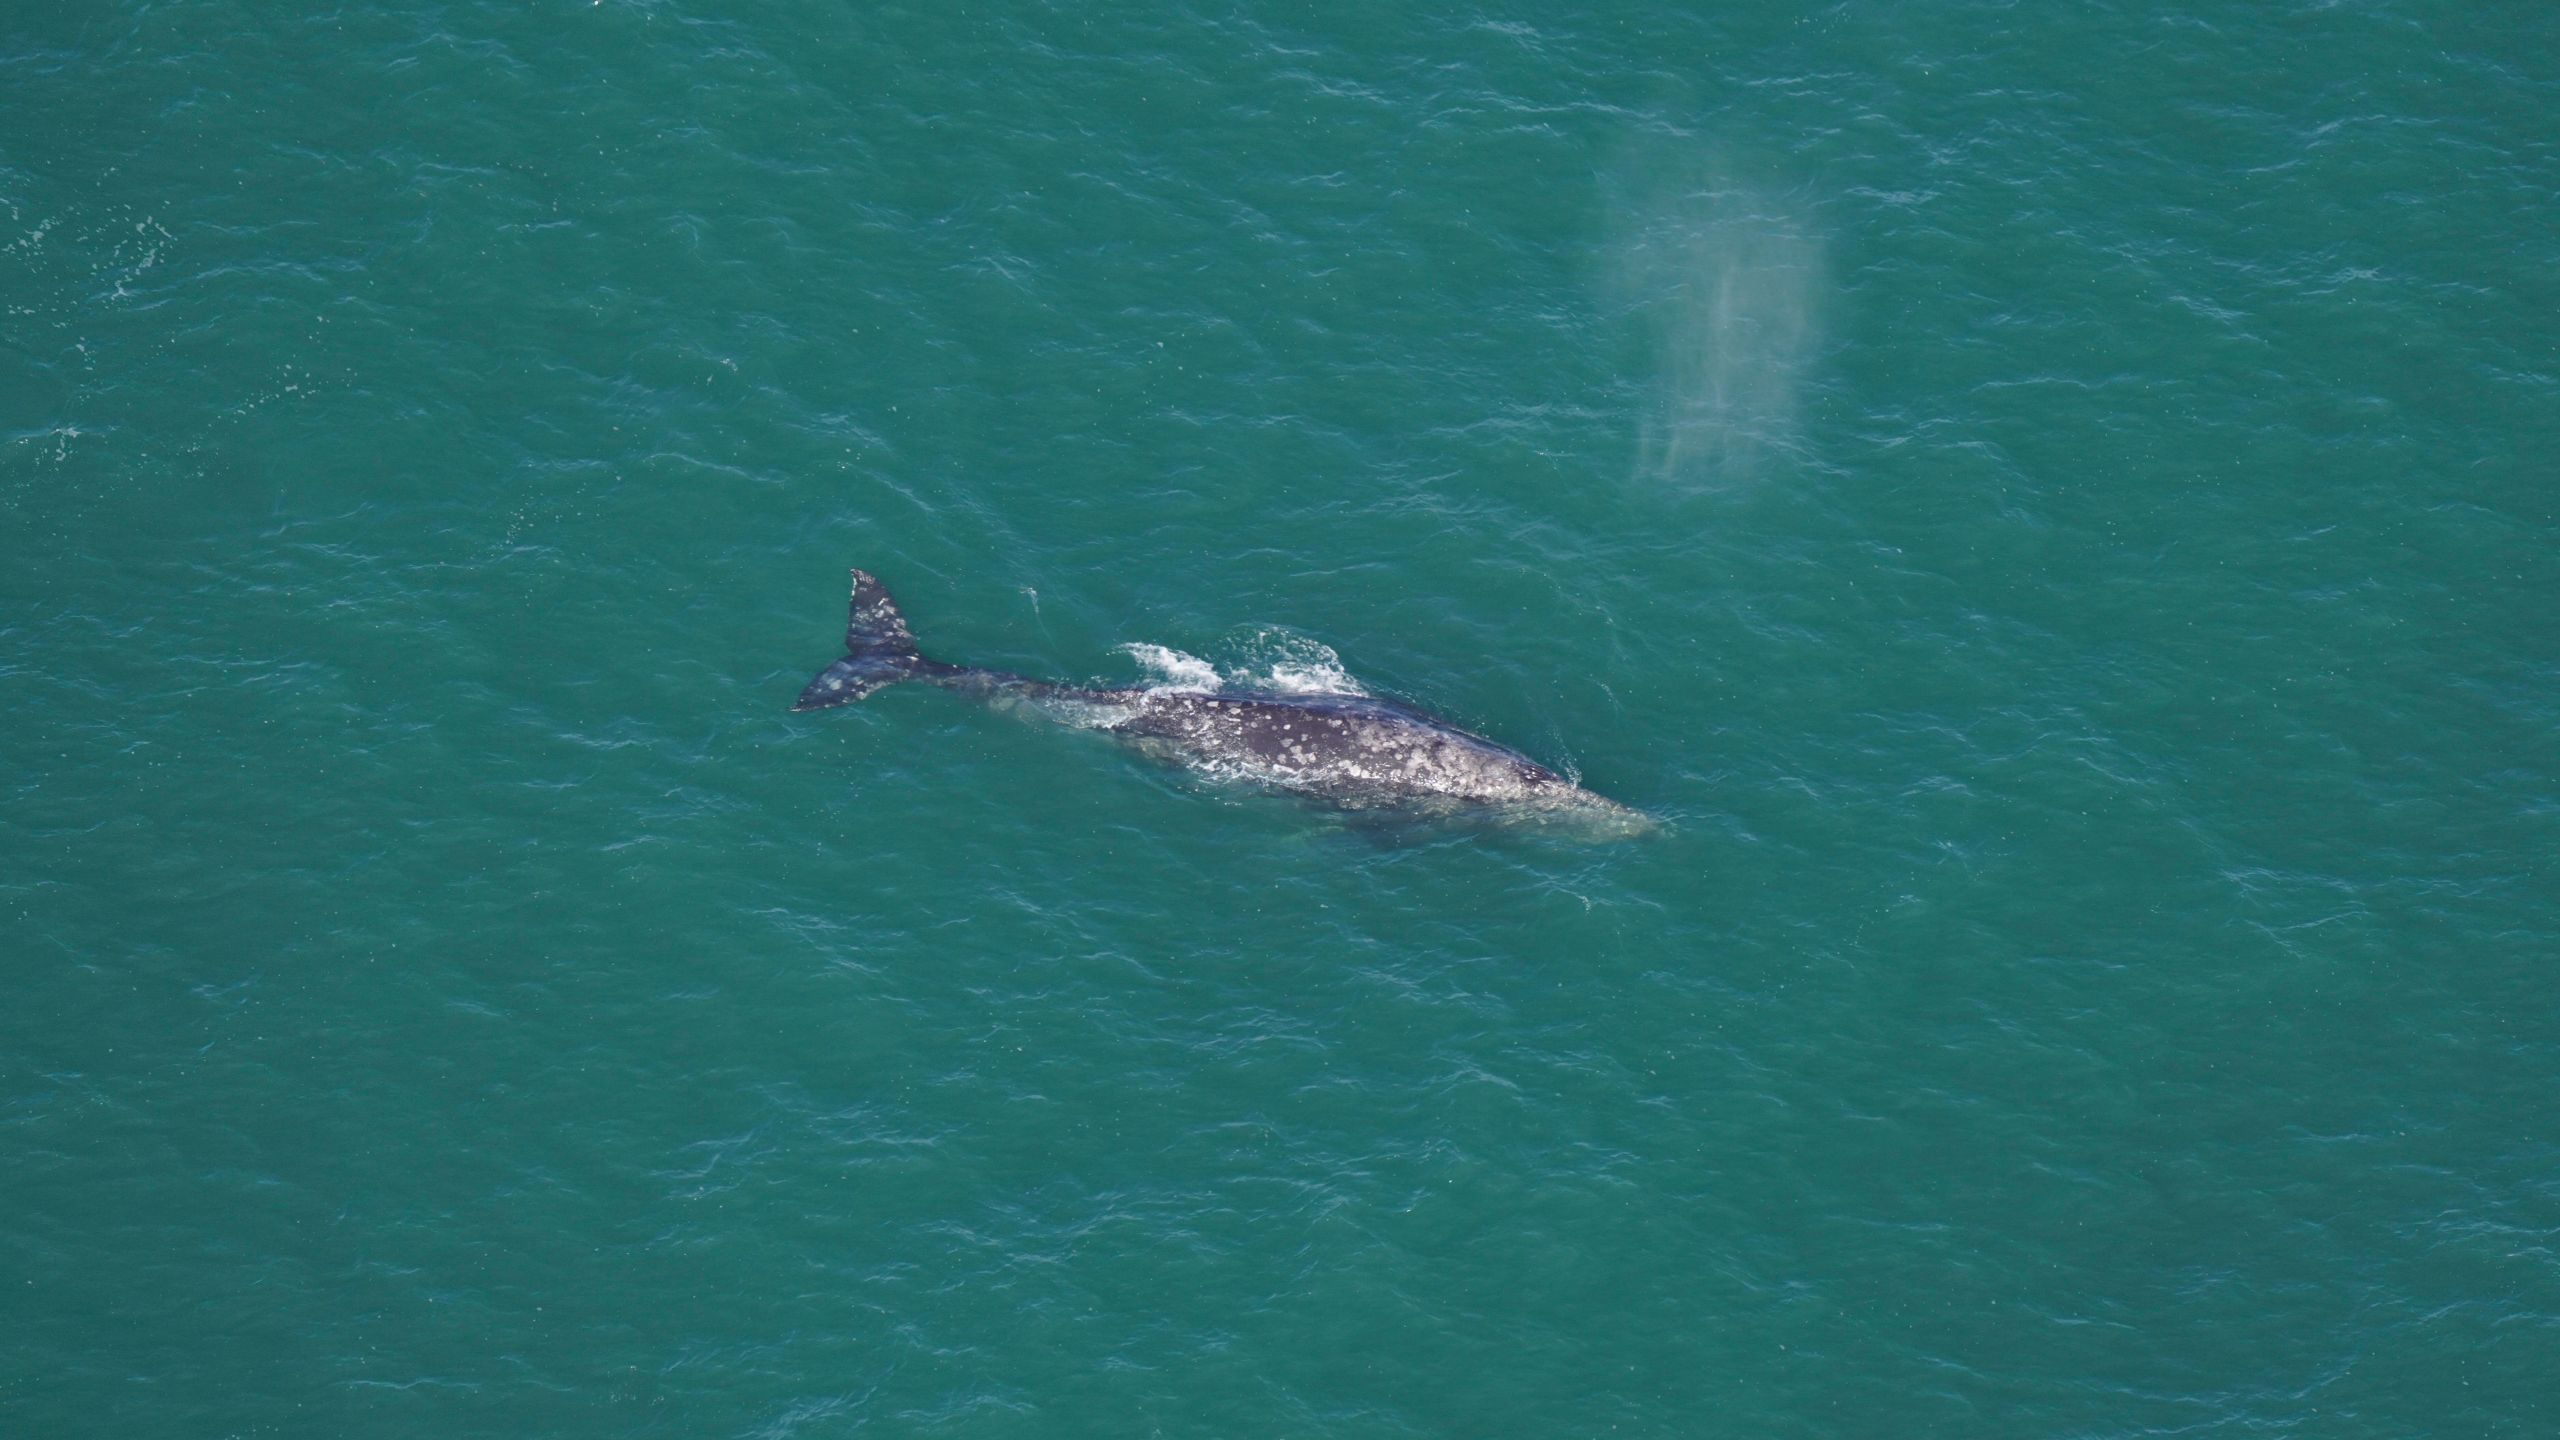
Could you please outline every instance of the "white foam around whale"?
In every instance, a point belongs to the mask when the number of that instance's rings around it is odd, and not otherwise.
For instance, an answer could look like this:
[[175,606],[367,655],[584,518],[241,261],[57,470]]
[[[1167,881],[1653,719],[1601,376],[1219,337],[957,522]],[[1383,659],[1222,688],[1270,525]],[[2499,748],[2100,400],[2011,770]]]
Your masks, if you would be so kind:
[[1116,647],[1119,652],[1132,656],[1152,679],[1144,688],[1153,691],[1176,693],[1208,693],[1218,690],[1224,682],[1222,674],[1215,665],[1198,657],[1166,647],[1147,643],[1132,643]]
[[1233,654],[1224,664],[1168,647],[1144,642],[1120,645],[1117,650],[1134,658],[1149,677],[1144,689],[1165,693],[1251,692],[1284,695],[1366,695],[1371,693],[1347,672],[1335,650],[1321,642],[1287,630],[1260,628],[1240,636],[1225,647]]

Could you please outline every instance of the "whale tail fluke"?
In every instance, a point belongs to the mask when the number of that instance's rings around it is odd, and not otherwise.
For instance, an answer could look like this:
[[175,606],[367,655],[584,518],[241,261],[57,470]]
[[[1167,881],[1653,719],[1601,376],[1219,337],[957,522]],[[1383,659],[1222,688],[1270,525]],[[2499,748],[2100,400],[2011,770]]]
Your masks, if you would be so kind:
[[851,656],[886,650],[913,656],[916,652],[911,632],[899,607],[879,580],[864,570],[851,570],[851,598],[845,646]]
[[885,588],[874,576],[858,569],[852,571],[852,589],[846,642],[847,655],[819,673],[801,692],[792,710],[809,711],[853,703],[889,685],[951,667],[936,666],[919,655],[903,614]]

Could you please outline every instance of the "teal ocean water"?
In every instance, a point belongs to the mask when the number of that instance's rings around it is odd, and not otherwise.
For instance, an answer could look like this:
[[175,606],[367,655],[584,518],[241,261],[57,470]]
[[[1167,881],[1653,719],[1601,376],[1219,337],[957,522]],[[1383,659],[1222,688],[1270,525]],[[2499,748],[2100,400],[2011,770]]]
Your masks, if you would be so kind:
[[[0,1423],[6,1436],[2543,1436],[2560,1426],[2560,509],[2560,26],[2549,6],[890,6],[116,1],[14,10],[0,26]],[[896,589],[930,655],[1077,681],[1337,674],[1443,713],[1669,822],[1639,841],[1371,828],[911,686],[820,715],[785,708],[838,645],[850,565]]]

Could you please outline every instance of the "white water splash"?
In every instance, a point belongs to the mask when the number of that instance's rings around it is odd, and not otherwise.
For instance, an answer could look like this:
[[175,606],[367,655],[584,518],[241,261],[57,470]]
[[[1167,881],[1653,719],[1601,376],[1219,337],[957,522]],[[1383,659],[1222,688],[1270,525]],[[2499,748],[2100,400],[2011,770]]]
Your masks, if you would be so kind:
[[1263,628],[1244,633],[1220,648],[1230,654],[1223,664],[1165,646],[1146,643],[1123,644],[1117,650],[1134,658],[1150,677],[1146,689],[1168,693],[1204,693],[1221,690],[1290,695],[1365,695],[1370,693],[1349,673],[1332,647],[1287,630]]
[[1286,629],[1261,628],[1239,641],[1240,663],[1231,669],[1243,687],[1283,694],[1365,695],[1369,693],[1345,668],[1336,650],[1312,638]]
[[1117,647],[1119,652],[1132,656],[1153,678],[1145,689],[1173,693],[1207,693],[1221,688],[1223,681],[1219,670],[1208,661],[1167,647],[1143,643],[1131,643]]

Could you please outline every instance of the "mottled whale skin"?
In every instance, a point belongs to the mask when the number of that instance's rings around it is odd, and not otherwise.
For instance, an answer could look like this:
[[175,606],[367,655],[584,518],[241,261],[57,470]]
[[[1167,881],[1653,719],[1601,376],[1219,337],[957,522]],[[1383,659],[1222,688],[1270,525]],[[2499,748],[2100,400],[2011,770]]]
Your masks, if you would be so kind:
[[804,712],[853,703],[890,684],[917,680],[1002,705],[1027,705],[1063,723],[1106,732],[1144,753],[1213,776],[1282,789],[1349,810],[1388,810],[1511,821],[1558,821],[1607,834],[1632,834],[1652,826],[1650,817],[1591,792],[1527,757],[1405,705],[1363,695],[1092,689],[1052,684],[997,671],[944,664],[920,656],[901,611],[878,580],[854,569],[845,656],[814,677],[791,708]]

